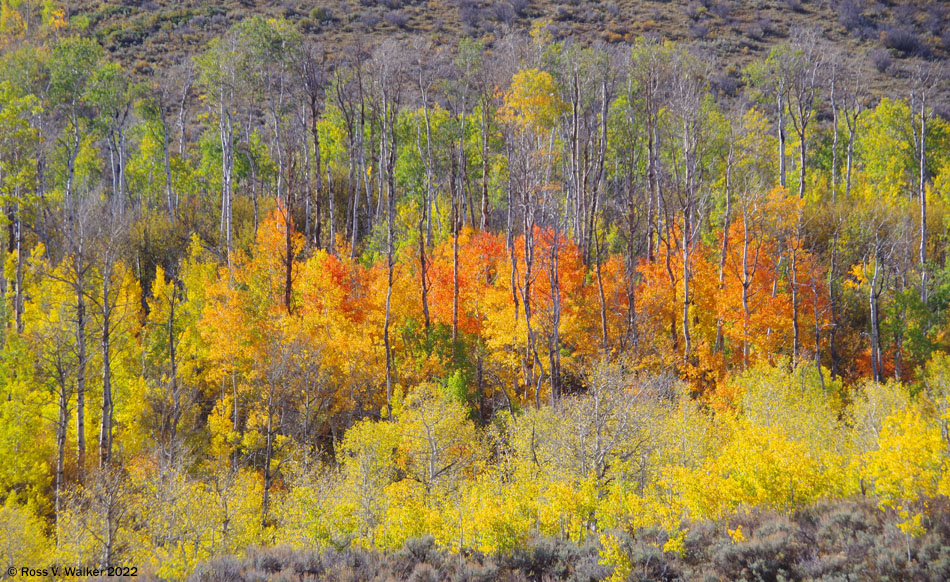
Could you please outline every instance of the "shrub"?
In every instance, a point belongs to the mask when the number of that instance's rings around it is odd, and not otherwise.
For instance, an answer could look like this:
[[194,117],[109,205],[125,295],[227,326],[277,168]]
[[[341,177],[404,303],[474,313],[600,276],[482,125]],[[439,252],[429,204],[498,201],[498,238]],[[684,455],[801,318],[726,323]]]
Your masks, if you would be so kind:
[[230,556],[226,556],[199,565],[189,579],[193,582],[244,582],[243,568],[241,563],[235,558]]
[[706,38],[709,33],[709,29],[708,25],[702,22],[696,22],[691,24],[690,24],[688,32],[689,36],[692,40],[702,40]]
[[740,80],[735,76],[730,73],[727,69],[726,71],[718,71],[711,74],[709,78],[710,85],[713,91],[721,95],[729,96],[733,97],[737,95],[740,87]]
[[727,1],[720,1],[715,4],[712,9],[713,13],[724,20],[728,20],[733,10],[733,6],[731,2]]
[[[669,535],[662,528],[611,533],[622,555],[628,580],[876,580],[880,579],[935,581],[950,580],[950,502],[943,497],[928,500],[929,513],[922,536],[906,537],[894,526],[901,518],[894,512],[882,512],[870,498],[820,503],[789,515],[767,512],[742,513],[724,522],[697,522],[688,524],[682,553],[661,550]],[[343,551],[294,551],[285,547],[252,549],[245,558],[219,557],[199,565],[189,579],[193,582],[248,582],[260,580],[303,582],[385,580],[492,582],[526,582],[530,580],[597,582],[619,573],[600,563],[600,545],[595,542],[580,544],[553,538],[533,539],[526,547],[492,557],[469,551],[453,554],[436,546],[431,537],[408,540],[403,548],[390,554],[354,549]]]
[[935,36],[939,36],[946,31],[950,29],[950,23],[947,22],[947,7],[939,3],[934,2],[928,7],[927,26],[930,33]]
[[440,576],[438,571],[429,564],[421,563],[416,565],[406,580],[409,582],[440,582],[443,578]]
[[480,19],[479,9],[473,2],[465,1],[459,5],[459,18],[463,25],[473,28],[477,27]]
[[211,17],[210,23],[213,28],[218,29],[225,29],[228,25],[228,19],[226,15],[219,13]]
[[309,17],[316,22],[324,23],[336,20],[335,16],[331,9],[323,7],[317,7],[310,11]]
[[742,30],[743,34],[749,38],[754,40],[759,41],[763,40],[765,34],[764,30],[758,22],[752,22],[745,25]]
[[800,12],[798,13],[804,12],[803,4],[801,0],[784,0],[786,7],[791,10],[795,12]]
[[306,33],[315,33],[319,31],[320,25],[312,19],[308,17],[303,17],[298,23],[298,27],[301,32]]
[[417,570],[420,564],[426,564],[430,566],[440,567],[443,562],[443,554],[436,546],[433,538],[430,536],[421,538],[414,538],[407,541],[402,549],[392,554],[390,561],[394,570],[402,578]]
[[604,574],[606,569],[599,567],[599,554],[598,547],[592,544],[578,545],[568,540],[554,539],[535,539],[527,548],[516,550],[512,554],[499,558],[499,564],[504,569],[524,575],[526,579],[537,580],[545,579],[558,580],[582,580],[603,579],[596,576]]
[[704,13],[704,9],[702,9],[697,3],[692,3],[687,6],[686,11],[686,16],[692,20],[698,20],[700,16]]
[[868,56],[874,66],[879,72],[884,73],[890,68],[892,61],[890,54],[888,51],[880,49],[876,49],[869,52]]
[[385,16],[385,19],[388,24],[397,28],[403,29],[407,27],[409,20],[409,16],[401,11],[396,10],[388,12]]
[[378,25],[381,20],[379,16],[374,13],[368,12],[363,14],[360,18],[360,22],[368,29],[373,29]]
[[918,10],[917,7],[910,3],[905,4],[897,4],[892,10],[892,21],[902,24],[911,26],[916,20]]
[[927,52],[926,47],[919,38],[917,34],[905,28],[889,27],[882,35],[882,43],[887,47],[898,51],[906,55],[911,55],[922,56]]
[[510,3],[506,2],[502,2],[494,6],[494,15],[495,19],[502,23],[509,24],[517,18],[517,13]]
[[736,543],[732,540],[719,543],[713,552],[713,563],[718,573],[729,579],[736,580],[750,576],[756,580],[770,580],[795,579],[796,564],[806,548],[797,538],[796,526],[783,517],[773,517],[754,529],[754,534],[747,540]]
[[837,6],[838,21],[846,30],[852,33],[860,33],[869,27],[870,22],[864,15],[864,0],[841,0]]

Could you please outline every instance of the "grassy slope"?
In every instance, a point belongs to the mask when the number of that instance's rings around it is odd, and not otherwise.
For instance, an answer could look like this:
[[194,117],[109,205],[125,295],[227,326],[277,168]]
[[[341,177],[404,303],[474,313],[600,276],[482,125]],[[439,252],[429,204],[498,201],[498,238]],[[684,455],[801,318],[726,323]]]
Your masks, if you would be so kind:
[[[795,27],[818,27],[845,54],[872,74],[872,89],[877,93],[904,96],[908,89],[899,69],[909,69],[908,54],[890,48],[895,65],[885,73],[878,72],[866,55],[870,50],[884,50],[884,38],[889,28],[898,27],[911,32],[936,60],[945,62],[950,55],[950,7],[936,0],[667,0],[399,0],[230,0],[215,3],[199,0],[75,0],[69,3],[71,16],[88,17],[91,31],[113,55],[142,75],[199,51],[208,40],[226,31],[231,24],[253,14],[287,17],[309,36],[337,50],[358,39],[424,34],[439,42],[453,43],[461,34],[491,40],[510,30],[527,30],[537,21],[549,20],[556,36],[617,44],[645,34],[692,42],[702,53],[714,56],[723,72],[737,79],[742,66],[763,55]],[[857,20],[842,18],[845,2],[857,6]]]

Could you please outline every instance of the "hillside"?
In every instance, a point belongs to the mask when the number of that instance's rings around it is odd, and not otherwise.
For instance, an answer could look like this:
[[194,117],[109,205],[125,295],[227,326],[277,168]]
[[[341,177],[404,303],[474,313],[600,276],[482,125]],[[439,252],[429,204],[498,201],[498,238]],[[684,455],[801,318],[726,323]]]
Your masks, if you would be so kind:
[[538,22],[546,22],[556,38],[571,38],[586,42],[613,44],[629,42],[642,35],[689,42],[694,49],[724,65],[712,79],[729,92],[735,91],[743,65],[763,57],[775,43],[785,40],[795,27],[817,27],[842,53],[866,70],[876,94],[900,91],[909,61],[916,58],[943,61],[950,57],[950,6],[938,0],[765,0],[568,0],[559,2],[476,0],[311,0],[272,2],[233,0],[212,4],[195,0],[78,0],[68,5],[71,18],[88,19],[89,29],[108,51],[143,75],[202,50],[207,41],[226,32],[230,26],[253,14],[287,18],[305,35],[339,51],[353,42],[423,35],[441,43],[453,44],[464,36],[490,41],[507,33],[528,30]]

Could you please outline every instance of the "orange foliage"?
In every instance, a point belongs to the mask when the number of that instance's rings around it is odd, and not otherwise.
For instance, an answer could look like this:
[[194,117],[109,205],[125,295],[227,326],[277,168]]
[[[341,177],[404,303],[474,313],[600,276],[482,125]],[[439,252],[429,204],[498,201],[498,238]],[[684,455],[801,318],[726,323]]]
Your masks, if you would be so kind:
[[[644,355],[644,364],[653,367],[673,367],[690,380],[697,391],[721,382],[732,368],[744,369],[762,360],[774,361],[778,354],[791,355],[793,344],[793,311],[791,256],[794,249],[799,331],[798,355],[803,358],[814,354],[816,325],[820,330],[826,326],[827,299],[823,295],[820,270],[814,258],[802,248],[794,230],[789,227],[788,216],[794,216],[797,200],[788,197],[779,189],[741,211],[714,245],[702,245],[691,254],[690,309],[689,325],[694,353],[690,366],[682,367],[683,331],[682,326],[683,276],[682,253],[678,247],[661,247],[654,261],[642,260],[637,270],[642,278],[636,295],[642,345],[651,347]],[[728,243],[722,258],[722,237],[728,235]]]
[[[477,233],[470,228],[464,228],[459,235],[459,331],[475,336],[480,335],[486,314],[485,295],[490,286],[495,283],[499,275],[499,270],[506,253],[504,239],[501,234]],[[437,245],[429,259],[428,273],[430,284],[429,303],[432,322],[452,326],[454,285],[453,276],[453,239],[447,238]]]
[[[540,378],[543,391],[554,348],[558,350],[562,375],[579,374],[584,364],[603,353],[605,319],[608,350],[636,350],[641,368],[675,370],[702,393],[722,384],[729,371],[791,353],[793,313],[789,245],[801,245],[782,225],[763,219],[787,198],[771,194],[758,202],[758,214],[739,215],[731,220],[725,257],[721,257],[722,239],[701,244],[691,253],[691,300],[689,316],[692,352],[684,363],[682,318],[683,276],[681,249],[661,246],[653,262],[643,259],[637,267],[634,288],[636,329],[630,330],[628,287],[632,284],[623,256],[611,255],[600,265],[601,297],[595,265],[585,266],[580,250],[565,235],[538,228],[534,232],[534,250],[527,295],[524,237],[517,237],[510,252],[502,235],[464,230],[459,234],[459,345],[478,353],[493,384],[522,399],[533,398]],[[249,386],[260,376],[256,363],[269,356],[275,337],[293,337],[339,384],[341,402],[355,391],[377,394],[385,376],[385,353],[382,339],[388,271],[383,262],[367,267],[347,257],[319,250],[305,260],[297,256],[303,242],[293,234],[293,308],[289,314],[283,303],[286,280],[286,227],[280,207],[262,224],[251,254],[237,253],[231,274],[223,267],[211,289],[201,332],[211,347],[219,382],[232,373]],[[450,376],[458,364],[450,347],[438,348],[424,332],[418,255],[408,244],[394,267],[390,331],[398,384],[407,385]],[[820,273],[816,262],[804,249],[795,248],[798,296],[799,358],[814,354],[814,333],[827,325]],[[431,329],[444,339],[453,317],[453,239],[445,238],[427,252],[428,301]],[[553,270],[556,258],[559,310],[557,320]],[[530,322],[526,316],[525,301],[530,305]]]

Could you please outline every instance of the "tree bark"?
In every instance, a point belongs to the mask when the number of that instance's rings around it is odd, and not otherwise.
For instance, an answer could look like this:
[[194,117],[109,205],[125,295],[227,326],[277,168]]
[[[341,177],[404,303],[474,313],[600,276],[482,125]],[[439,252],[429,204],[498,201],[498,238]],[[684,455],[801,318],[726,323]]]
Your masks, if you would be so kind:
[[926,261],[927,227],[926,166],[926,93],[921,91],[920,108],[919,168],[919,191],[920,219],[919,266],[921,273],[920,299],[925,305],[928,299],[928,271]]
[[81,273],[77,279],[76,302],[76,324],[77,360],[77,382],[76,386],[77,398],[76,416],[77,420],[77,474],[79,482],[83,483],[85,475],[86,442],[85,429],[85,399],[87,359],[86,348],[86,322],[84,284],[83,277]]
[[112,307],[110,296],[110,287],[109,282],[111,269],[107,268],[103,275],[102,292],[102,313],[103,317],[101,343],[102,352],[103,378],[101,420],[99,440],[99,467],[103,468],[110,463],[112,450],[112,430],[114,405],[112,391],[111,347]]

